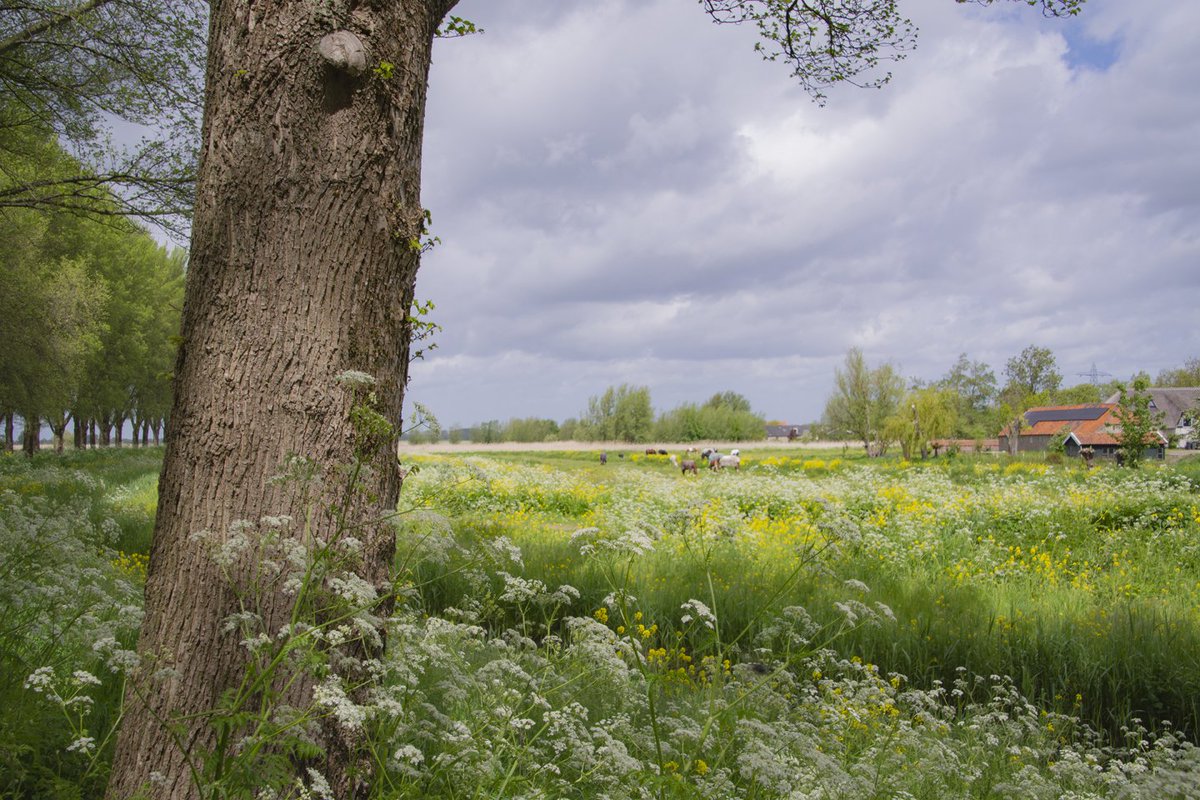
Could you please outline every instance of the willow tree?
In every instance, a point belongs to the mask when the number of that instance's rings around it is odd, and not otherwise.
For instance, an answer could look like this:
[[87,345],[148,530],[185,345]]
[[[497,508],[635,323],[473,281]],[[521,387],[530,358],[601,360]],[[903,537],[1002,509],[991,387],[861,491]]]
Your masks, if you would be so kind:
[[[281,515],[308,522],[303,533],[318,542],[349,516],[363,545],[359,574],[386,596],[395,535],[383,517],[397,502],[401,479],[395,455],[395,432],[374,427],[368,437],[354,424],[362,395],[339,389],[337,377],[349,371],[374,377],[369,411],[378,419],[399,421],[407,369],[411,306],[425,216],[419,197],[423,121],[432,44],[455,0],[212,0],[199,174],[168,448],[162,472],[139,650],[171,668],[167,678],[126,710],[108,796],[201,797],[196,753],[222,757],[222,741],[208,713],[241,675],[245,652],[235,636],[221,636],[221,623],[237,606],[193,532],[221,538],[234,521]],[[914,31],[890,0],[704,0],[701,5],[717,22],[757,24],[765,57],[787,61],[797,79],[818,99],[832,83],[880,84],[888,78],[881,66],[911,46]],[[339,798],[361,796],[369,783],[369,768],[357,762],[348,732],[326,728],[297,775],[316,765]],[[307,489],[271,480],[291,454],[330,470],[329,480]],[[369,461],[350,506],[333,515],[336,464]],[[268,617],[286,618],[290,599],[282,592],[268,598]],[[1083,0],[1041,0],[1049,13],[1070,13]]]

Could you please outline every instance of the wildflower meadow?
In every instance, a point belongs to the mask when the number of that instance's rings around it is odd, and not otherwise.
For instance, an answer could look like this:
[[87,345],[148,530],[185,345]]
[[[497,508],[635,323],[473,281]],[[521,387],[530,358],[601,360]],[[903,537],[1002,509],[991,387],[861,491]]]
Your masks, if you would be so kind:
[[[253,561],[255,574],[295,585],[298,608],[316,574],[337,596],[314,616],[266,631],[247,590],[225,628],[248,652],[247,688],[221,719],[234,745],[196,768],[207,798],[328,797],[318,772],[303,784],[287,784],[271,764],[308,758],[306,726],[332,724],[353,733],[377,798],[1190,798],[1200,795],[1200,484],[1195,464],[1132,471],[994,458],[942,458],[925,464],[745,452],[741,470],[683,476],[662,456],[631,454],[601,467],[596,454],[563,453],[427,456],[412,459],[394,521],[399,545],[388,603],[344,569],[355,538],[307,549],[282,534],[303,521],[274,518],[240,522],[226,536],[198,535],[234,583],[240,561]],[[0,459],[0,797],[101,797],[124,693],[157,685],[134,652],[161,450]],[[269,702],[272,664],[287,658],[312,666],[313,689],[306,709]],[[363,661],[354,684],[322,668],[338,645],[357,636],[388,643],[381,655]]]

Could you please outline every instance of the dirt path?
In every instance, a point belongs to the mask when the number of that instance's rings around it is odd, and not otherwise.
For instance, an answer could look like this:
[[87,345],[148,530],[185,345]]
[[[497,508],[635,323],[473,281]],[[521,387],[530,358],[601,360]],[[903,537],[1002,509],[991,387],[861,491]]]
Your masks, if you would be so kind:
[[840,449],[845,445],[852,453],[861,448],[861,443],[850,442],[846,443],[833,441],[796,442],[759,440],[747,442],[648,443],[638,444],[575,441],[524,443],[509,442],[484,444],[465,441],[455,444],[445,442],[413,445],[403,442],[399,446],[399,454],[413,454],[467,452],[514,452],[577,451],[642,452],[649,448],[664,449],[671,453],[683,452],[690,447],[700,450],[711,447],[727,453],[734,448],[746,450],[794,450],[798,451]]

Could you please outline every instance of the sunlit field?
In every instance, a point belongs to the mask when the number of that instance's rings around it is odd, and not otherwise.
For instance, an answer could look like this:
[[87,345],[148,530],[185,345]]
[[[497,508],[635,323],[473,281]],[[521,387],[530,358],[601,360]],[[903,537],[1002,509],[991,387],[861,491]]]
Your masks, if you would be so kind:
[[[1200,790],[1200,604],[1200,498],[1195,464],[1132,471],[985,457],[913,464],[834,451],[801,454],[743,449],[742,470],[682,476],[664,456],[612,452],[603,467],[596,452],[418,456],[411,459],[397,517],[396,610],[389,623],[389,654],[379,666],[380,685],[366,698],[327,708],[328,715],[355,720],[378,774],[375,797],[524,798],[1196,797]],[[135,639],[161,450],[0,461],[0,797],[101,796],[122,684],[122,662]],[[35,672],[54,685],[61,703],[38,691]]]
[[[1154,728],[1165,721],[1194,733],[1200,724],[1200,502],[1190,481],[1169,471],[1057,468],[1034,462],[946,461],[927,466],[893,462],[863,467],[835,458],[748,457],[741,472],[681,477],[662,456],[632,455],[627,462],[600,468],[581,458],[531,464],[497,458],[427,459],[407,485],[403,503],[445,514],[459,535],[488,539],[506,535],[524,553],[523,577],[573,585],[582,593],[579,609],[595,609],[616,589],[636,595],[639,610],[673,629],[675,612],[690,597],[705,601],[721,621],[726,647],[748,656],[754,636],[785,607],[800,605],[825,627],[837,652],[862,658],[923,687],[952,682],[963,666],[973,675],[1004,674],[1041,706],[1076,715],[1115,734],[1135,717]],[[602,542],[635,533],[647,538],[646,552],[623,566],[620,586],[580,549],[581,532]],[[427,595],[454,606],[471,593],[469,583],[426,566]],[[867,625],[855,619],[859,605],[875,611]]]

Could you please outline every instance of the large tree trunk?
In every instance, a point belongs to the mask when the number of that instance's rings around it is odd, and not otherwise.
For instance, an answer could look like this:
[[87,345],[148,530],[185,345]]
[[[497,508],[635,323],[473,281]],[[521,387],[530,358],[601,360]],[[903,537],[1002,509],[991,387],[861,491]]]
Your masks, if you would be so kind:
[[[419,199],[421,138],[431,45],[437,24],[454,0],[349,2],[354,11],[335,21],[328,6],[301,0],[213,0],[203,143],[179,352],[146,591],[146,615],[138,648],[144,653],[170,654],[177,676],[147,692],[147,705],[132,699],[120,734],[108,796],[122,799],[145,787],[152,798],[197,798],[183,755],[158,723],[204,713],[239,679],[244,655],[237,636],[219,635],[221,620],[236,609],[230,592],[191,533],[204,530],[224,537],[231,521],[283,514],[300,520],[313,509],[317,537],[328,536],[334,526],[322,512],[334,498],[334,466],[352,461],[354,435],[348,420],[350,397],[334,380],[347,369],[374,375],[379,413],[398,425],[407,373],[407,319],[416,273],[423,214]],[[395,507],[400,484],[393,439],[375,448],[368,486],[351,515],[375,518]],[[370,771],[352,778],[355,757],[349,734],[325,730],[326,763],[319,764],[340,799],[361,796]],[[269,482],[290,454],[310,457],[324,466],[330,488],[303,508],[298,487]],[[363,577],[385,587],[395,544],[390,524],[380,522],[355,533],[364,542]],[[337,29],[352,32],[366,49],[358,75],[318,53],[318,42]],[[181,724],[192,760],[216,746],[212,729],[195,719]],[[267,617],[282,618],[289,600],[281,595],[271,599]]]
[[23,417],[22,449],[26,456],[31,457],[36,453],[40,451],[40,430],[41,422],[40,415],[26,412]]
[[15,427],[14,420],[15,414],[11,411],[4,414],[4,434],[5,438],[4,447],[7,452],[13,452],[14,448],[14,437]]
[[65,431],[70,418],[66,412],[57,412],[53,417],[48,417],[47,421],[52,433],[53,448],[56,453],[63,453],[65,449]]

